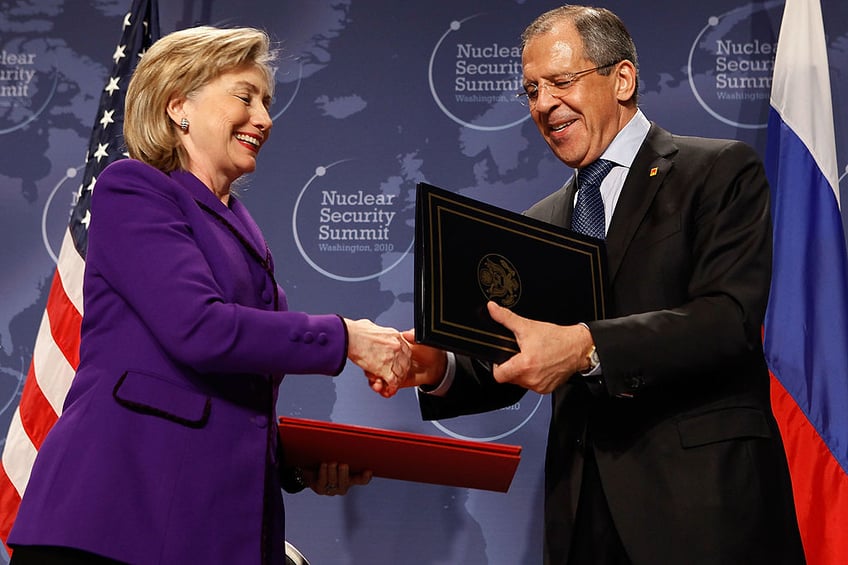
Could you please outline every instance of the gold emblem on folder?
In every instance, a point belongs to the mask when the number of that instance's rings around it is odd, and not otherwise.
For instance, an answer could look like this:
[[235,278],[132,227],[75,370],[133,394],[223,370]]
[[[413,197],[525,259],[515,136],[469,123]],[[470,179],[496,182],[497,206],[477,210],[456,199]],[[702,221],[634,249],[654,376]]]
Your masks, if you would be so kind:
[[498,254],[487,254],[479,261],[477,270],[479,287],[488,300],[494,301],[503,307],[510,308],[518,303],[521,293],[521,282],[517,271],[510,261]]

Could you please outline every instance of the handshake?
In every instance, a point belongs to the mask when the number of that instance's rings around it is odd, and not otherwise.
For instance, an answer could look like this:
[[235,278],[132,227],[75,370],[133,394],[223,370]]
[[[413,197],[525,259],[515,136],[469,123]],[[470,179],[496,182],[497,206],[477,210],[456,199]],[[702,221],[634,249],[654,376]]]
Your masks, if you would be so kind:
[[[499,383],[510,383],[541,394],[549,394],[564,384],[574,375],[590,369],[589,355],[594,349],[594,340],[587,326],[580,324],[564,326],[525,318],[491,301],[486,304],[491,318],[513,333],[520,351],[504,362],[492,365],[492,378]],[[346,321],[349,335],[348,358],[363,369],[372,389],[386,398],[393,396],[400,388],[425,385],[436,386],[444,380],[447,364],[447,354],[442,350],[416,343],[413,330],[401,331],[379,326],[368,320]]]
[[387,398],[394,396],[401,388],[424,385],[434,385],[439,383],[444,375],[446,364],[446,355],[444,351],[415,343],[413,330],[401,332],[396,329],[380,326],[366,319],[356,320],[345,319],[349,339],[347,357],[353,362],[362,368],[371,388],[380,395]]

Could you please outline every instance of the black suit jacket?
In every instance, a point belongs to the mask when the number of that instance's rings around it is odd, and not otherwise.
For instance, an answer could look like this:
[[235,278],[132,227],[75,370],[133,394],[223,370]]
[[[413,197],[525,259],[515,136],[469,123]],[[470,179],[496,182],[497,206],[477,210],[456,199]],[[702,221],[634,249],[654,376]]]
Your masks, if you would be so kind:
[[[653,124],[626,178],[607,236],[610,306],[608,319],[588,323],[601,360],[605,390],[592,392],[578,374],[552,394],[553,407],[546,457],[545,562],[566,563],[586,450],[593,448],[604,490],[618,531],[633,563],[657,564],[738,563],[803,563],[785,455],[769,402],[769,377],[762,350],[761,331],[770,282],[772,238],[767,180],[759,157],[749,146],[735,141],[675,136]],[[457,377],[446,397],[420,396],[422,415],[430,420],[494,409],[514,403],[525,392],[516,386],[495,384],[485,364],[459,357]],[[572,181],[527,211],[530,216],[563,226],[570,226],[575,187]]]

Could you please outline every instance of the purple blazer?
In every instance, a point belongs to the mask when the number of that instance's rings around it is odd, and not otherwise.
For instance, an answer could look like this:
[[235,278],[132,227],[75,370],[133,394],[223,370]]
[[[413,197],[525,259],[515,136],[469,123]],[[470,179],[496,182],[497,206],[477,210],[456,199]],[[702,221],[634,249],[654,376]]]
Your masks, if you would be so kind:
[[8,544],[44,544],[78,548],[130,563],[284,563],[283,505],[277,474],[276,398],[284,373],[338,374],[345,364],[347,336],[343,322],[337,315],[312,315],[288,311],[285,295],[274,279],[273,262],[261,232],[240,202],[232,197],[228,208],[194,176],[183,171],[167,175],[134,159],[112,163],[99,177],[94,194],[84,284],[84,314],[81,332],[80,363],[60,417],[41,447]]

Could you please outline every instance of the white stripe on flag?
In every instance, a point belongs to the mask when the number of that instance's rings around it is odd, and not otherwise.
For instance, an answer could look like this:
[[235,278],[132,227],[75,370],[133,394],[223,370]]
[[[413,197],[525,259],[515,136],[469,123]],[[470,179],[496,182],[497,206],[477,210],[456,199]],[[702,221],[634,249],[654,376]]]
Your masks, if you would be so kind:
[[838,173],[827,49],[822,21],[821,6],[818,1],[786,0],[782,22],[792,22],[792,25],[781,25],[776,53],[770,104],[807,147],[834,192],[836,199],[839,204]]
[[63,284],[65,294],[82,316],[83,311],[83,278],[85,263],[74,245],[70,230],[66,230],[59,256],[57,267]]
[[57,415],[61,414],[64,401],[71,384],[75,371],[54,341],[51,331],[49,317],[49,311],[45,311],[36,340],[33,356],[33,371],[40,390]]
[[18,407],[13,414],[2,455],[2,464],[8,477],[21,497],[22,497],[30,476],[32,467],[37,454],[37,450],[23,428],[20,415],[20,411]]

